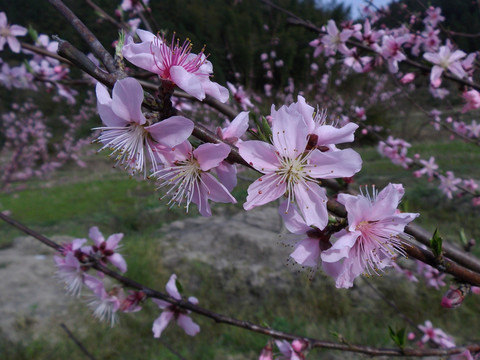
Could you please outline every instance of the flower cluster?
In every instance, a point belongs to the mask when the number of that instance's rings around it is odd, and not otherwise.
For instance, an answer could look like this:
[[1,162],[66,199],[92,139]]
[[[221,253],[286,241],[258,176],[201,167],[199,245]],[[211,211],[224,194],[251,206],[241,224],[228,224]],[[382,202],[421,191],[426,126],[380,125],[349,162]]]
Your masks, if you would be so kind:
[[85,246],[87,239],[76,239],[69,243],[63,244],[60,254],[54,257],[57,268],[57,277],[64,282],[67,292],[78,297],[86,286],[92,293],[87,302],[94,312],[94,316],[113,325],[117,322],[117,312],[135,312],[141,309],[139,303],[144,300],[146,294],[136,291],[131,291],[127,296],[121,287],[114,287],[107,291],[103,280],[103,273],[98,272],[96,276],[87,273],[93,264],[100,264],[105,266],[110,263],[123,273],[127,271],[127,265],[122,255],[118,253],[119,243],[123,237],[121,233],[110,235],[106,241],[97,226],[89,229],[89,236],[94,244]]

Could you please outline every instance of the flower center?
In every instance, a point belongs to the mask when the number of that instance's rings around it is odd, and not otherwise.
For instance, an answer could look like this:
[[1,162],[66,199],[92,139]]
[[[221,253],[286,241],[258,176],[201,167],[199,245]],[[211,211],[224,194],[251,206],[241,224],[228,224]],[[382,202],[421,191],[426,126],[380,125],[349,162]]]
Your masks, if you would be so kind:
[[[180,66],[190,73],[194,73],[197,75],[202,75],[209,76],[209,73],[198,73],[201,66],[207,62],[207,56],[204,55],[205,46],[198,55],[191,54],[192,45],[190,40],[186,39],[182,45],[179,44],[179,38],[175,43],[175,33],[172,39],[172,42],[170,46],[167,45],[164,37],[160,38],[157,37],[151,45],[151,52],[154,58],[155,64],[161,73],[158,75],[163,79],[167,79],[173,81],[170,72],[171,67],[176,66]],[[156,56],[155,51],[159,51],[158,57]]]
[[179,206],[185,198],[186,203],[186,211],[188,212],[189,205],[193,199],[194,194],[199,192],[200,183],[202,182],[201,175],[202,171],[198,162],[191,153],[190,157],[185,160],[175,162],[175,166],[162,169],[155,174],[158,179],[164,180],[160,187],[166,185],[170,185],[170,188],[162,198],[166,196],[171,196],[171,198],[167,205],[173,206],[176,202]]

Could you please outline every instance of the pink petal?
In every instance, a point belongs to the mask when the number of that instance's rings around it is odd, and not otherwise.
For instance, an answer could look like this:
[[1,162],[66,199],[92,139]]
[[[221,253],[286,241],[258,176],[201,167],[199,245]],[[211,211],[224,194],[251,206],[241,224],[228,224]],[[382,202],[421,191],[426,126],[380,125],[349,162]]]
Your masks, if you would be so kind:
[[323,262],[334,263],[339,261],[344,258],[348,257],[349,252],[356,242],[361,233],[359,232],[349,232],[343,231],[338,239],[331,248],[322,252],[321,257]]
[[277,156],[275,152],[275,147],[265,142],[261,141],[251,140],[253,141],[245,141],[241,143],[237,144],[240,154],[244,160],[252,166],[257,170],[263,173],[267,172],[271,172],[276,170],[280,167],[280,163]]
[[124,235],[123,233],[118,233],[110,235],[106,242],[106,249],[113,250],[117,248],[118,244],[122,239]]
[[[192,202],[196,204],[201,215],[205,217],[209,217],[212,215],[210,206],[208,201],[209,191],[203,181],[197,183],[196,187],[193,191]],[[206,173],[202,174],[202,180]]]
[[8,36],[7,39],[8,44],[12,52],[17,53],[19,53],[21,48],[21,46],[19,42],[16,38],[12,36]]
[[126,78],[117,81],[114,86],[112,94],[112,109],[115,114],[123,119],[142,125],[146,122],[146,120],[141,110],[142,103],[144,98],[143,90],[139,82],[133,78]]
[[177,324],[184,330],[187,335],[194,336],[198,333],[199,333],[200,329],[199,325],[194,322],[193,321],[189,316],[183,314],[179,314],[177,321]]
[[281,181],[281,180],[277,174],[273,173],[268,175],[262,176],[249,186],[248,191],[248,195],[246,201],[243,206],[246,211],[250,210],[258,206],[263,205],[267,203],[277,199],[285,193],[286,189],[286,183]]
[[23,36],[27,34],[28,30],[24,27],[17,25],[11,25],[9,31],[10,29],[10,34],[13,36]]
[[462,66],[460,62],[454,62],[448,66],[448,70],[458,77],[461,78],[465,77],[467,75]]
[[203,80],[202,83],[205,93],[209,95],[223,103],[227,102],[229,98],[229,94],[228,89],[224,87],[215,82],[213,82],[209,80],[207,81]]
[[[176,85],[189,94],[193,96],[199,100],[203,100],[205,97],[205,91],[201,81],[198,76],[194,74],[189,72],[181,66],[172,66],[170,69],[170,75],[171,79]],[[227,91],[228,95],[228,90],[224,89]]]
[[234,120],[230,123],[228,127],[222,130],[222,135],[224,139],[229,138],[239,138],[244,135],[248,128],[249,124],[249,116],[248,118],[249,112],[245,111],[237,115]]
[[226,161],[222,161],[215,169],[215,171],[221,183],[225,186],[228,191],[232,191],[237,184],[237,169],[235,164],[231,164]]
[[127,264],[123,256],[118,253],[114,253],[114,254],[108,257],[108,261],[113,265],[121,271],[119,272],[125,273],[127,270]]
[[201,181],[205,186],[208,192],[207,195],[209,199],[215,202],[230,203],[236,203],[237,201],[221,183],[212,175],[208,173],[201,173]]
[[[279,207],[279,213],[283,219],[286,227],[291,233],[296,234],[304,234],[312,228],[307,225],[294,204],[288,204],[288,200],[284,200]],[[288,212],[286,211],[288,207]]]
[[150,126],[145,128],[157,142],[167,147],[172,148],[187,140],[192,133],[194,126],[192,121],[182,116],[173,116],[169,118]]
[[347,142],[354,142],[354,133],[359,126],[353,123],[349,123],[341,128],[336,128],[332,126],[328,125],[324,125],[316,129],[315,133],[318,137],[317,145],[321,145],[334,144],[339,144]]
[[136,32],[137,36],[138,35],[142,42],[152,42],[160,40],[161,39],[157,39],[157,36],[150,32],[145,30],[139,29],[137,29]]
[[176,282],[177,277],[176,274],[172,274],[168,281],[166,286],[166,290],[170,296],[176,299],[177,300],[181,300],[181,296],[177,289]]
[[286,106],[282,106],[273,116],[272,131],[273,144],[278,151],[284,156],[290,158],[297,158],[305,149],[307,142],[308,129],[300,113],[296,112],[288,114]]
[[[151,52],[152,42],[144,42],[136,44],[134,43],[132,38],[128,37],[122,51],[123,56],[131,63],[141,68],[158,74],[161,70],[156,66],[155,59]],[[162,61],[156,60],[160,63]]]
[[299,95],[298,94],[297,100],[296,109],[302,116],[304,121],[307,126],[309,134],[310,133],[312,133],[315,127],[315,123],[313,119],[313,114],[315,110],[314,108],[306,103],[305,98]]
[[174,313],[170,311],[166,310],[162,312],[162,313],[154,322],[153,324],[152,331],[154,335],[154,338],[160,338],[161,335],[164,330],[173,317]]
[[308,167],[309,175],[315,178],[334,178],[349,177],[360,171],[362,164],[362,160],[359,154],[355,151],[351,149],[343,149],[345,150],[322,152],[316,150],[312,153]]
[[88,236],[92,239],[97,246],[101,246],[99,245],[105,240],[102,234],[97,226],[96,226],[89,228],[89,232]]
[[152,298],[152,301],[160,307],[158,308],[164,309],[170,306],[171,304],[171,303],[158,299]]
[[217,166],[229,155],[231,148],[227,145],[223,143],[214,144],[212,143],[206,143],[199,146],[193,153],[195,158],[199,162],[200,167],[203,171],[207,171]]
[[430,81],[433,87],[439,87],[441,84],[441,74],[442,74],[444,69],[441,67],[436,65],[432,67],[432,68],[430,76]]
[[311,267],[316,267],[318,264],[320,253],[319,240],[313,239],[308,238],[301,241],[295,246],[295,250],[290,255],[295,261],[301,265]]
[[7,25],[7,18],[5,12],[0,12],[0,28],[5,28]]
[[317,184],[312,182],[308,182],[306,183],[299,183],[294,188],[295,198],[300,210],[304,216],[306,225],[318,227],[320,229],[324,229],[328,222],[328,214],[326,206],[328,200],[324,189]]

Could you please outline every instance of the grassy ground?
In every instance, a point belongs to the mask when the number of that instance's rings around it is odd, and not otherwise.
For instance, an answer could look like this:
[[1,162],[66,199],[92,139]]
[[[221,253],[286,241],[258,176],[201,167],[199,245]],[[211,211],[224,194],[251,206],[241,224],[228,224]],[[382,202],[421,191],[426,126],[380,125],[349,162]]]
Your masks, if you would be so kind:
[[[155,288],[162,289],[171,271],[163,267],[161,261],[162,246],[154,241],[161,226],[184,216],[182,209],[167,209],[165,201],[158,201],[159,194],[152,192],[154,184],[130,178],[99,156],[90,163],[88,169],[69,168],[58,172],[48,181],[31,181],[25,190],[0,195],[0,203],[3,209],[9,209],[15,218],[46,235],[58,234],[85,237],[89,227],[97,224],[104,234],[125,232],[124,254],[128,254],[129,276]],[[193,294],[200,299],[202,306],[243,319],[266,324],[278,329],[334,341],[334,332],[341,334],[347,341],[385,347],[394,347],[388,335],[388,326],[397,327],[408,326],[397,316],[399,312],[389,306],[360,281],[354,290],[336,290],[330,279],[318,273],[313,281],[309,281],[305,274],[292,274],[299,285],[288,291],[273,288],[252,293],[248,287],[236,293],[218,286],[226,281],[224,274],[217,274],[207,263],[191,263],[191,276],[183,276],[182,282],[187,290],[195,284],[199,291]],[[442,233],[456,239],[460,225],[469,236],[480,236],[476,223],[479,209],[472,209],[465,199],[446,200],[433,184],[414,179],[409,173],[380,157],[373,148],[360,149],[365,164],[357,179],[359,184],[376,183],[380,188],[389,182],[400,182],[405,184],[407,192],[404,204],[411,212],[422,212],[419,222],[432,229],[438,225]],[[91,318],[88,309],[81,304],[73,316],[80,322],[75,334],[97,359],[178,359],[159,341],[152,338],[151,323],[159,314],[157,307],[148,303],[140,313],[122,316],[120,324],[112,329]],[[439,306],[442,293],[406,282],[398,278],[385,277],[369,279],[387,297],[396,301],[400,311],[407,313],[417,324],[429,319],[437,326],[454,335],[459,344],[475,340],[480,330],[479,297],[471,296],[458,310],[446,311]],[[216,324],[209,320],[195,316],[203,331],[193,339],[175,327],[170,327],[161,339],[188,359],[256,359],[267,338],[238,329]],[[0,339],[0,359],[84,359],[78,348],[58,329],[51,329],[56,336],[47,333],[13,344]],[[480,178],[480,169],[471,165],[480,163],[480,150],[462,143],[433,143],[414,146],[413,152],[436,156],[440,165],[459,173],[468,173],[475,178]],[[1,240],[0,246],[7,247],[19,233],[4,224],[0,224]],[[241,204],[222,208],[228,211],[240,210],[247,186],[243,185],[234,193]],[[332,352],[315,351],[310,354],[309,359],[331,358]],[[344,355],[336,353],[337,358],[361,358],[361,355]],[[195,208],[188,216],[196,216]],[[51,342],[52,337],[63,340]]]

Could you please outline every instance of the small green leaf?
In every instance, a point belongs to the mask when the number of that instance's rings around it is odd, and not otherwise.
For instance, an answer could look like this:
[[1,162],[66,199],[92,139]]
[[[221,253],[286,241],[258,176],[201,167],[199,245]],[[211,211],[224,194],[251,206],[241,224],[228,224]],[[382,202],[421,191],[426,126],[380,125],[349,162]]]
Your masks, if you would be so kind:
[[438,231],[438,229],[436,229],[430,241],[430,247],[432,250],[435,256],[437,257],[441,256],[442,252],[442,242],[443,240]]
[[178,280],[177,278],[175,281],[175,283],[179,293],[181,293],[179,294],[183,293],[183,288],[181,284]]
[[406,332],[405,328],[401,328],[401,329],[395,331],[390,325],[389,328],[389,334],[394,343],[401,348],[403,348],[405,344],[406,340]]
[[30,25],[28,29],[28,32],[31,37],[35,43],[36,41],[37,43],[38,36],[38,32]]
[[459,232],[460,240],[462,244],[463,246],[464,244],[464,246],[468,244],[468,240],[467,239],[463,228],[461,228]]

